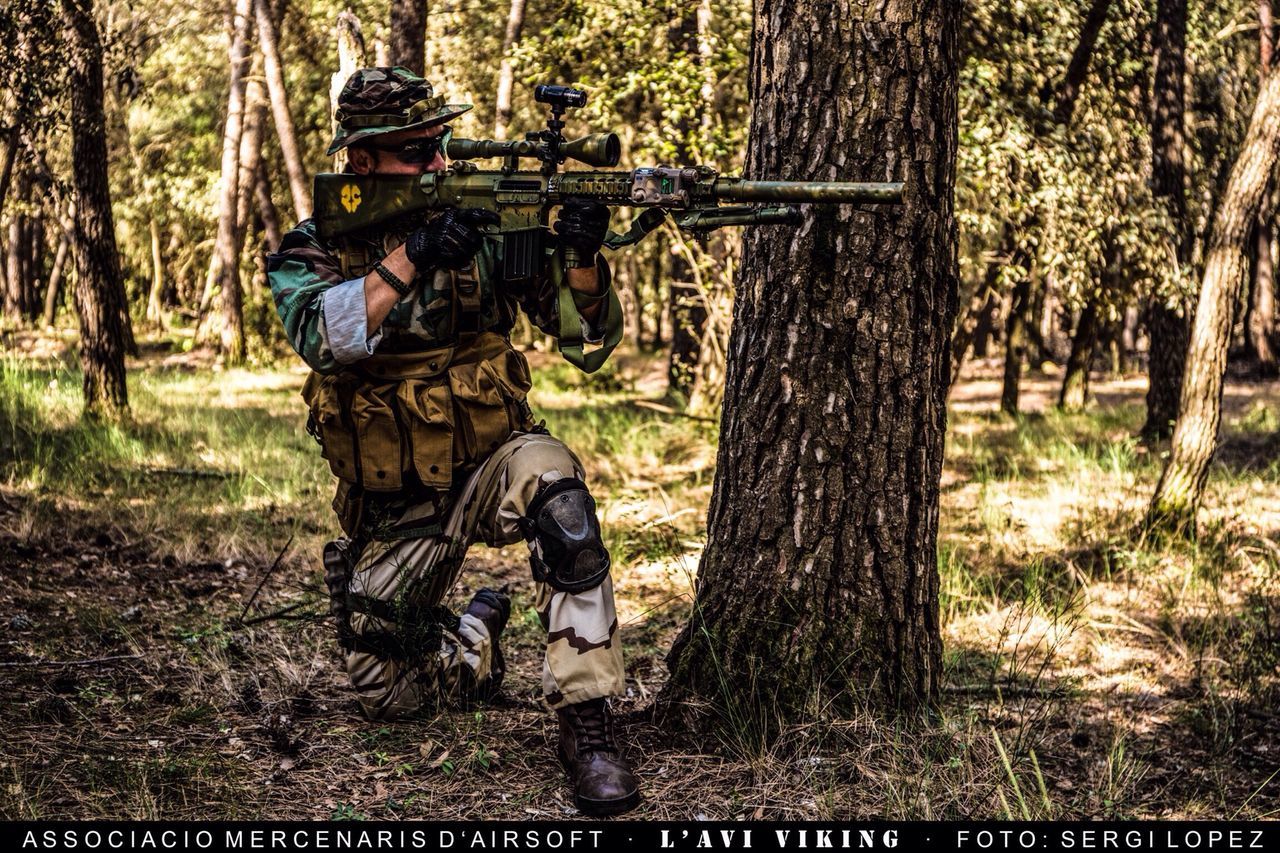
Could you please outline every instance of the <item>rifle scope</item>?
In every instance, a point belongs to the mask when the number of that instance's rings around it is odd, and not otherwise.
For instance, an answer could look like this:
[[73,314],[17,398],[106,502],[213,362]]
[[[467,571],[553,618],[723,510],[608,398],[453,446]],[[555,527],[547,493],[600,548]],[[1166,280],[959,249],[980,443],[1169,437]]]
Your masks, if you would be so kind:
[[[541,158],[545,155],[543,143],[531,140],[496,141],[455,138],[448,143],[446,154],[452,160],[467,160],[492,157],[524,157]],[[621,147],[619,137],[613,133],[601,133],[589,135],[561,145],[558,152],[566,157],[596,168],[616,166],[620,159]]]

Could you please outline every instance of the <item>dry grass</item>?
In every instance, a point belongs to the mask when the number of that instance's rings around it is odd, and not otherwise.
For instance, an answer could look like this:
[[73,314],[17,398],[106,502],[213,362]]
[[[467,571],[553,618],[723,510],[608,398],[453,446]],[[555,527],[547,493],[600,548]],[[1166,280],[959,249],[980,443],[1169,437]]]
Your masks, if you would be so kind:
[[[1131,534],[1159,461],[1130,439],[1141,417],[1140,381],[1100,382],[1101,406],[1081,416],[1034,412],[1015,424],[992,415],[999,389],[983,369],[956,389],[944,485],[941,555],[948,688],[936,719],[890,722],[873,712],[791,729],[767,749],[743,742],[706,745],[651,720],[651,699],[666,678],[663,656],[689,605],[714,470],[715,427],[636,404],[660,398],[662,365],[632,354],[604,378],[585,381],[547,359],[538,359],[535,407],[582,456],[601,494],[628,657],[624,730],[645,785],[644,818],[1087,817],[1259,817],[1276,811],[1280,723],[1274,714],[1280,641],[1276,542],[1280,539],[1279,388],[1235,383],[1228,388],[1227,444],[1214,473],[1200,541],[1191,545],[1134,541]],[[512,582],[518,607],[504,641],[512,671],[502,701],[477,711],[447,711],[385,726],[362,720],[343,681],[329,627],[315,618],[235,626],[260,581],[250,614],[297,606],[288,617],[318,612],[319,546],[329,534],[326,473],[301,428],[300,373],[285,370],[189,371],[155,352],[131,374],[137,423],[125,429],[88,429],[75,420],[75,376],[56,347],[30,345],[26,358],[9,360],[0,385],[0,556],[7,582],[0,590],[0,684],[15,699],[0,709],[0,815],[7,817],[552,817],[574,812],[551,748],[555,726],[539,700],[540,638],[522,549],[474,550],[456,600],[485,584]],[[1030,409],[1050,398],[1052,376],[1028,379]],[[292,537],[278,568],[262,578]]]

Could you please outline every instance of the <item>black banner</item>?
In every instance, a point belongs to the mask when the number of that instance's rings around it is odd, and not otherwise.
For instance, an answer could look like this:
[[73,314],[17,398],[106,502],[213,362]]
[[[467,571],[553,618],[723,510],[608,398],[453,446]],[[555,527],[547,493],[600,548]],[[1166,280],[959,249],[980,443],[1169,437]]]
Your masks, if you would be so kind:
[[845,822],[640,822],[626,821],[476,822],[309,822],[35,822],[4,823],[3,832],[9,848],[21,851],[205,851],[235,853],[242,851],[452,851],[535,850],[600,851],[836,850],[1011,851],[1280,850],[1280,824],[1231,822]]

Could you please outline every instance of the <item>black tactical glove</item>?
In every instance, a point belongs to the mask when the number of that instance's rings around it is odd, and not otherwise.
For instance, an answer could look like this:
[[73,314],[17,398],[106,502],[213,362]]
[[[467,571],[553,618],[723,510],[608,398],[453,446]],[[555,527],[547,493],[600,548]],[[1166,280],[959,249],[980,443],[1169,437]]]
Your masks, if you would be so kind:
[[487,210],[450,208],[429,223],[410,234],[405,244],[406,254],[419,273],[435,268],[462,269],[468,266],[483,244],[483,236],[479,226],[496,224],[500,221],[497,213]]
[[606,205],[585,199],[569,198],[562,207],[555,228],[555,232],[562,245],[576,251],[578,264],[582,266],[594,266],[596,254],[600,249],[607,233],[610,216],[610,210]]

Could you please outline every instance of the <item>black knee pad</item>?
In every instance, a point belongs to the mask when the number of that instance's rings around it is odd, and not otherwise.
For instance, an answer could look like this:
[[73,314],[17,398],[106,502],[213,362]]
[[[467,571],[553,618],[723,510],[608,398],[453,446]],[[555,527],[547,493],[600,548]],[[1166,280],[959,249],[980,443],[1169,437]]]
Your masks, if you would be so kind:
[[531,566],[535,580],[549,583],[554,589],[571,593],[579,593],[598,587],[608,575],[611,563],[607,549],[603,545],[594,501],[583,482],[573,478],[564,478],[541,488],[528,508],[528,515],[520,521],[524,536],[532,543]]

